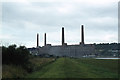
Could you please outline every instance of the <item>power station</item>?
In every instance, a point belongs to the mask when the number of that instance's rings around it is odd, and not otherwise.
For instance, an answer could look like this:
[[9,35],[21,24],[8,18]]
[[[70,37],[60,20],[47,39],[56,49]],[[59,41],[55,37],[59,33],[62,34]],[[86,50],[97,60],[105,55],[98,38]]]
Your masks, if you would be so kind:
[[44,46],[43,47],[39,47],[39,34],[37,34],[37,48],[33,49],[30,50],[30,53],[40,55],[38,56],[48,55],[52,56],[65,57],[71,57],[80,58],[86,56],[95,54],[95,46],[92,44],[85,44],[84,39],[84,27],[82,24],[81,29],[81,42],[79,44],[75,45],[67,45],[67,43],[65,43],[64,28],[63,26],[62,29],[62,44],[61,45],[53,46],[50,44],[46,44],[46,32],[44,35]]

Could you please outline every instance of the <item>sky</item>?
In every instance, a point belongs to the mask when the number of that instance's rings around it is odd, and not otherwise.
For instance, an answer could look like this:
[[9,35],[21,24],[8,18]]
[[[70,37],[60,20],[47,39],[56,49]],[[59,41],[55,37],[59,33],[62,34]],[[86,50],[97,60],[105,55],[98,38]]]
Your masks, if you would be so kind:
[[11,1],[5,0],[3,1],[2,2],[2,9],[0,9],[2,13],[2,17],[1,18],[2,22],[2,26],[0,28],[0,42],[3,45],[7,46],[11,44],[24,45],[27,47],[36,47],[37,43],[36,38],[38,32],[39,34],[39,45],[42,46],[44,45],[44,33],[46,33],[47,37],[47,44],[57,45],[61,45],[61,35],[62,27],[64,27],[65,33],[65,41],[68,45],[75,44],[79,44],[81,41],[81,25],[84,25],[85,42],[86,44],[97,43],[109,43],[118,42],[118,1],[120,0],[68,0],[33,0],[19,0],[19,2],[14,0]]

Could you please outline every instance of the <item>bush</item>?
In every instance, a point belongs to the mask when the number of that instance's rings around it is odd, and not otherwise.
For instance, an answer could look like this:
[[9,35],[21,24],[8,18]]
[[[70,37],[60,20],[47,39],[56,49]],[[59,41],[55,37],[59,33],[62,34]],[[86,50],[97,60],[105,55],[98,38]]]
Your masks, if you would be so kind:
[[9,64],[20,65],[24,65],[28,63],[29,56],[29,52],[25,46],[19,46],[17,49],[16,45],[9,45],[11,46],[7,47],[2,46],[2,57],[3,61],[2,59],[4,65],[5,64]]

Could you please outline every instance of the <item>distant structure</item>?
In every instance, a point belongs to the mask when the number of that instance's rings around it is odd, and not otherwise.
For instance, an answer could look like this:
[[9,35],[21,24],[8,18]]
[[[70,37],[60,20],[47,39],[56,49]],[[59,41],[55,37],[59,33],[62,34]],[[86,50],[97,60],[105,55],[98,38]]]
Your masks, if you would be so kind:
[[39,47],[39,34],[37,32],[37,47]]
[[44,46],[46,46],[46,32],[44,35]]
[[[62,29],[62,45],[53,46],[50,44],[46,44],[46,32],[44,35],[44,46],[43,47],[39,47],[39,51],[37,55],[41,56],[46,55],[52,56],[65,57],[70,57],[79,58],[88,56],[96,54],[95,53],[95,48],[94,44],[85,44],[84,39],[84,27],[85,26],[81,25],[81,40],[80,44],[74,45],[67,45],[67,43],[65,43],[64,28],[63,26]],[[38,43],[39,43],[38,38],[38,33],[37,36],[37,48],[39,46]],[[33,54],[34,52],[35,51],[37,50],[33,50]]]
[[82,24],[81,29],[81,44],[84,44],[84,26]]
[[64,45],[64,27],[62,27],[62,45]]

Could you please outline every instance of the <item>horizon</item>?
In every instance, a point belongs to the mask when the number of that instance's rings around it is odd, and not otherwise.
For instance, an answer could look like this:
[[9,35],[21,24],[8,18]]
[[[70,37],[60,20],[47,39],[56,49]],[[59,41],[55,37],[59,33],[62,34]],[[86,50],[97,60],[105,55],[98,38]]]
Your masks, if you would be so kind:
[[[7,47],[11,45],[16,45],[16,47],[23,46],[25,46],[27,48],[36,48],[38,46],[36,45],[37,46],[28,47],[22,44],[21,45],[19,44],[11,43],[13,44],[8,43],[1,45]],[[115,42],[111,43],[87,43],[88,44],[97,44],[95,45],[100,44],[120,44],[119,42]],[[67,44],[68,46],[71,45],[81,45],[78,43],[79,44],[75,43],[77,44]],[[51,43],[51,46],[62,46],[62,44],[58,45],[52,45]],[[39,47],[43,47],[44,45],[43,46],[39,45]],[[85,44],[86,44],[86,43],[85,43]]]

